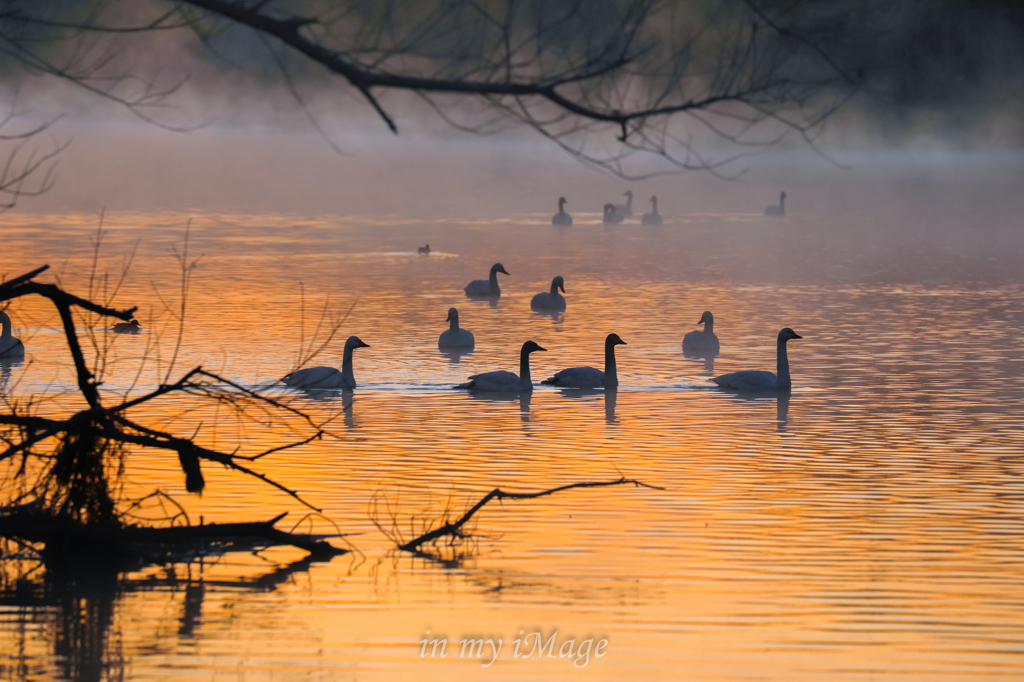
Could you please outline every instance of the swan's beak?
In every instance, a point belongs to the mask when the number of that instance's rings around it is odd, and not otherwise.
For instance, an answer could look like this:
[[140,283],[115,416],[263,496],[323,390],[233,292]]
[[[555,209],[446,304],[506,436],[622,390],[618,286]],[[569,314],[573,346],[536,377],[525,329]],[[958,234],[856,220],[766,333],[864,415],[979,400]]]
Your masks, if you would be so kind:
[[452,321],[451,320],[451,315],[449,312],[448,314],[445,321],[448,322]]
[[802,339],[803,337],[793,332],[793,334],[792,338],[795,339]]
[[507,275],[511,274],[509,273],[503,268],[499,269],[498,272],[500,272]]
[[370,347],[368,343],[367,345],[365,342],[360,341],[360,345],[357,347]]
[[546,351],[548,350],[538,345],[534,350],[537,351]]
[[565,289],[564,284],[559,284],[559,287],[563,294],[564,292],[565,294]]
[[626,345],[628,344],[624,341],[620,339],[619,339],[616,345]]

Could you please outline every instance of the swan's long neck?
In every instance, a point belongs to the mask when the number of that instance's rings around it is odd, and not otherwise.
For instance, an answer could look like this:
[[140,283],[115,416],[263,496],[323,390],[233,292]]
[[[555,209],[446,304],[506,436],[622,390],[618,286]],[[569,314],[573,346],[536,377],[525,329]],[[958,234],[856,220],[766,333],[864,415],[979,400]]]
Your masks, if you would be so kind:
[[353,384],[355,383],[353,369],[353,347],[346,345],[343,356],[343,360],[342,373],[344,380]]
[[489,278],[490,292],[493,294],[500,293],[500,289],[498,283],[497,270],[492,268]]
[[459,320],[457,315],[452,315],[450,321],[450,332],[453,336],[458,335],[459,329]]
[[558,285],[554,282],[553,282],[550,289],[550,295],[552,299],[553,299],[558,296]]
[[627,195],[626,209],[631,212],[632,203],[633,199],[632,195]]
[[525,349],[521,351],[520,370],[520,390],[532,390],[532,380],[530,370],[530,353]]
[[777,343],[777,384],[778,388],[791,388],[791,381],[787,350],[787,344],[786,340],[779,340]]
[[561,215],[565,213],[564,210],[564,202],[559,202],[559,214]]
[[653,211],[653,215],[658,215],[658,204],[657,199],[655,196],[653,199],[652,197]]
[[704,334],[712,334],[714,325],[713,319],[706,317],[704,325]]
[[605,388],[615,388],[618,386],[617,371],[617,367],[614,349],[616,345],[608,343],[605,349],[605,367],[604,380],[603,384]]
[[785,194],[781,194],[780,197],[780,209],[784,214],[785,208],[785,198],[786,200]]

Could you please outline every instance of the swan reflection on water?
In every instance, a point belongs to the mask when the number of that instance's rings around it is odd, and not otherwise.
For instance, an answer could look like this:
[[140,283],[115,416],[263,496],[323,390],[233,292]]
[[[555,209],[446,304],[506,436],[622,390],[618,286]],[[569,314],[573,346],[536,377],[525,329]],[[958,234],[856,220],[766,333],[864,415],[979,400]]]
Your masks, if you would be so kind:
[[530,411],[532,399],[532,391],[524,391],[519,393],[513,392],[483,392],[471,391],[466,395],[472,400],[487,402],[519,402],[521,420],[527,424],[530,420]]
[[774,400],[776,403],[776,418],[777,432],[781,434],[786,434],[788,427],[788,417],[791,398],[791,390],[781,389],[774,391],[740,391],[729,394],[736,400],[747,402],[769,402]]
[[586,399],[594,396],[603,395],[605,410],[605,419],[608,424],[618,424],[616,416],[617,388],[565,388],[558,391],[563,397],[573,399]]
[[462,358],[473,354],[475,349],[469,348],[449,348],[447,349],[440,349],[439,354],[448,359],[449,363],[454,365],[459,363]]
[[355,428],[354,415],[354,397],[355,393],[353,389],[317,389],[299,389],[301,394],[315,401],[322,403],[338,403],[340,400],[340,405],[344,415],[344,423],[347,428]]
[[0,393],[6,392],[9,388],[9,383],[13,367],[20,367],[24,365],[24,361],[20,359],[0,358]]
[[703,368],[704,372],[710,375],[714,375],[714,361],[718,354],[717,352],[713,353],[688,353],[684,352],[684,357],[695,362],[703,362]]

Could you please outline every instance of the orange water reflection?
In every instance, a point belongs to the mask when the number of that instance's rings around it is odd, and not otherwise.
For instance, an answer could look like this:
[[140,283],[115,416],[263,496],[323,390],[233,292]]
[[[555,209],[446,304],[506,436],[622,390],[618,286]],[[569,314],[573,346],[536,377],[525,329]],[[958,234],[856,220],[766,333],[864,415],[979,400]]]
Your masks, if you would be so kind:
[[[301,556],[281,549],[260,558],[234,554],[213,565],[148,570],[113,594],[55,591],[1,607],[0,668],[8,678],[152,679],[359,678],[481,679],[482,674],[553,679],[575,674],[612,679],[962,679],[1020,677],[1022,537],[1022,285],[1014,265],[1021,248],[1007,234],[971,245],[935,238],[925,257],[906,259],[904,247],[916,225],[871,224],[855,238],[827,215],[788,219],[782,228],[754,216],[696,214],[662,228],[605,228],[581,214],[571,231],[556,231],[534,215],[499,223],[205,214],[192,216],[191,252],[204,255],[194,278],[179,368],[201,364],[253,387],[266,386],[295,367],[303,289],[307,339],[325,302],[338,315],[354,306],[340,338],[355,332],[372,347],[357,352],[353,396],[315,399],[271,389],[319,418],[335,417],[329,438],[260,462],[260,470],[294,488],[348,532],[360,555],[282,571]],[[143,335],[112,338],[106,390],[128,390],[144,354],[150,356],[136,390],[154,387],[173,348],[174,322],[159,300],[176,297],[175,245],[180,248],[185,215],[109,215],[103,266],[113,273],[138,239],[138,255],[117,303],[140,306]],[[406,517],[437,513],[452,494],[460,509],[492,488],[531,490],[583,480],[617,478],[621,473],[664,488],[581,491],[488,507],[478,519],[476,553],[457,568],[396,554],[370,520],[371,499],[382,494]],[[519,344],[531,337],[550,351],[533,355],[536,381],[564,367],[601,362],[602,338],[614,330],[629,344],[619,349],[620,390],[614,396],[539,388],[529,401],[481,400],[449,388],[476,371],[517,368]],[[282,492],[207,466],[207,494],[189,497],[172,458],[135,452],[128,461],[137,493],[159,486],[208,521],[266,517],[303,509]],[[84,287],[94,216],[10,216],[4,228],[4,270],[10,275],[49,261],[69,289]],[[608,653],[577,672],[568,659],[516,660],[506,651],[485,674],[478,661],[421,659],[419,641],[430,636],[516,638],[520,631],[608,639]],[[8,392],[52,396],[48,411],[70,404],[72,378],[52,312],[25,298],[10,310],[30,351],[26,364],[4,369]],[[241,431],[225,415],[174,399],[136,415],[219,447],[272,448],[289,435],[252,425]],[[789,325],[806,337],[791,348],[795,390],[788,400],[748,399],[707,389],[706,377],[740,368],[774,368],[774,334]],[[723,351],[712,363],[682,357],[680,340],[707,308],[713,311]],[[477,350],[454,360],[435,347],[451,305],[477,337]],[[510,272],[497,305],[466,300],[461,288],[500,260]],[[563,274],[569,309],[556,319],[530,313],[529,298]],[[413,247],[428,242],[443,254],[420,257]],[[340,364],[341,341],[320,360]]]

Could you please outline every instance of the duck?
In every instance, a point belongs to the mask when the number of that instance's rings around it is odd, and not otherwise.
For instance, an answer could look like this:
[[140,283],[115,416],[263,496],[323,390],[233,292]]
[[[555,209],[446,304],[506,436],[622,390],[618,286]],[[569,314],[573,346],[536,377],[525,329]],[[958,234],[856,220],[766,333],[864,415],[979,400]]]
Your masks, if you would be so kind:
[[785,217],[785,200],[787,196],[786,192],[784,190],[780,195],[780,200],[778,205],[771,205],[765,208],[764,214],[765,216],[780,217]]
[[496,263],[491,267],[488,280],[472,280],[464,289],[467,296],[476,297],[486,297],[495,298],[500,297],[501,293],[497,278],[497,273],[509,274],[504,268],[501,263]]
[[137,334],[141,329],[141,324],[135,319],[133,319],[129,322],[124,322],[116,323],[111,329],[112,332],[123,334]]
[[353,372],[353,349],[370,347],[358,337],[353,335],[346,340],[344,347],[342,370],[331,367],[323,366],[301,369],[291,373],[281,379],[284,384],[291,387],[308,390],[327,389],[351,389],[357,386]]
[[456,386],[455,389],[467,389],[472,391],[505,393],[532,392],[533,388],[530,371],[529,355],[533,352],[547,350],[530,339],[523,344],[520,355],[520,375],[501,370],[478,374],[468,377],[470,381]]
[[616,345],[628,345],[617,334],[611,333],[605,338],[605,367],[604,371],[588,366],[571,368],[560,371],[553,376],[541,382],[542,384],[562,387],[585,388],[603,387],[607,389],[615,389],[618,385],[616,362],[614,350]]
[[449,330],[442,332],[439,337],[438,344],[439,349],[450,349],[454,348],[467,349],[472,349],[475,345],[474,335],[468,330],[459,328],[459,313],[457,309],[453,307],[448,309],[448,314],[446,321],[451,324]]
[[650,200],[653,205],[651,213],[644,213],[642,217],[642,224],[647,225],[663,225],[663,218],[658,212],[657,196],[652,196]]
[[624,219],[623,215],[616,210],[616,206],[610,203],[604,204],[603,224],[618,224],[622,223]]
[[429,243],[422,247],[418,247],[418,254],[427,255],[431,254],[431,250],[429,244]]
[[552,218],[552,224],[558,226],[569,226],[573,225],[573,220],[571,215],[565,212],[563,207],[567,202],[564,197],[560,197],[558,201],[559,208],[558,212]]
[[17,338],[13,336],[11,330],[12,324],[11,319],[6,312],[0,312],[0,323],[2,323],[2,333],[0,333],[0,358],[7,360],[24,358],[25,353],[25,348],[23,343]]
[[615,210],[625,218],[628,217],[632,217],[632,208],[633,194],[631,190],[624,193],[627,198],[627,202],[625,204],[615,205]]
[[562,276],[556,276],[551,283],[550,292],[542,292],[535,295],[531,301],[531,309],[536,310],[548,311],[553,310],[565,310],[566,306],[565,298],[559,293],[559,289],[564,293],[564,280]]
[[791,340],[804,338],[788,327],[783,329],[778,333],[777,342],[777,374],[766,371],[752,370],[734,372],[709,379],[721,388],[743,391],[787,391],[791,389],[791,382],[786,343]]
[[689,332],[684,336],[682,346],[684,354],[693,355],[698,355],[706,353],[718,353],[720,349],[720,343],[713,331],[714,321],[713,314],[709,311],[704,311],[698,323],[704,325],[703,331],[697,330]]

